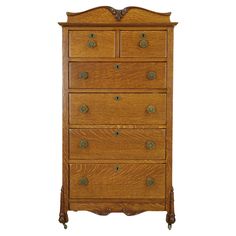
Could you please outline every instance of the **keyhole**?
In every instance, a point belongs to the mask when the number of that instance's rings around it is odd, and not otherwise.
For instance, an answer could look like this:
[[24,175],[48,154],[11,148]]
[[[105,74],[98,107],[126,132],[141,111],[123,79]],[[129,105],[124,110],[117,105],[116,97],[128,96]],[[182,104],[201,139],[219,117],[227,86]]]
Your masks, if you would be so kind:
[[113,98],[117,101],[118,101],[122,98],[120,96],[116,96]]
[[143,39],[145,37],[145,33],[143,33],[141,35]]
[[120,169],[120,166],[118,165],[116,167],[115,165],[115,170],[117,173]]
[[90,33],[89,36],[89,38],[95,38],[95,34],[94,33]]
[[115,69],[118,70],[120,69],[120,65],[119,64],[115,64]]

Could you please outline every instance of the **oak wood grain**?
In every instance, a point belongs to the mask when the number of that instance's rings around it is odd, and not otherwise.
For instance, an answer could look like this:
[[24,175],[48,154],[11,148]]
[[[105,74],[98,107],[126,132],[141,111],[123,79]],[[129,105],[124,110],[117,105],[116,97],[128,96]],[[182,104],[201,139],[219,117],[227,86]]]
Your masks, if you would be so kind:
[[[170,21],[170,13],[160,13],[136,7],[130,7],[119,10],[106,6],[96,8],[80,13],[67,13],[68,21],[60,24],[63,28],[63,175],[61,197],[61,207],[59,221],[64,224],[68,221],[67,210],[85,210],[104,215],[114,212],[122,212],[128,215],[134,215],[146,211],[167,211],[166,223],[171,224],[175,222],[172,174],[172,131],[173,87],[173,28],[177,23]],[[148,139],[155,140],[156,144],[152,150],[146,150],[144,142]],[[149,81],[146,74],[149,70],[157,72],[157,79]],[[89,75],[88,79],[81,81],[78,77],[82,71],[87,71]],[[88,147],[82,150],[80,146],[80,139],[88,140]],[[147,39],[148,45],[145,49],[139,46],[141,38]],[[81,113],[79,107],[87,103],[89,110],[85,113]],[[146,107],[152,105],[156,108],[156,113],[147,113]],[[80,185],[80,178],[87,176],[89,185]],[[150,177],[155,180],[155,184],[148,187],[145,181]],[[96,47],[88,47],[88,41],[96,42]],[[119,70],[114,70],[115,63],[120,65]],[[112,134],[118,130],[121,132],[117,137]],[[120,99],[115,99],[118,95]]]
[[[89,57],[115,57],[115,31],[69,31],[69,57],[80,57],[84,58]],[[88,42],[91,41],[96,42],[96,46],[93,48],[88,47]],[[90,38],[88,34],[95,34],[94,38]]]
[[84,210],[94,212],[103,212],[107,211],[112,212],[124,212],[125,210],[138,212],[151,211],[161,211],[165,210],[165,201],[162,199],[156,199],[156,202],[146,203],[142,201],[133,203],[134,202],[121,202],[123,203],[117,202],[114,203],[110,201],[103,200],[103,202],[94,202],[90,200],[90,202],[70,202],[69,205],[70,210],[75,211],[79,211]]
[[[140,58],[147,57],[166,57],[167,55],[166,51],[167,47],[167,32],[165,31],[121,31],[120,34],[120,56],[123,57],[142,57]],[[142,34],[146,34],[145,35],[144,39],[148,42],[148,46],[145,48],[140,48],[139,43],[142,38],[141,36]]]
[[[119,162],[116,164],[70,164],[70,198],[99,198],[97,199],[106,198],[148,198],[152,199],[159,198],[165,198],[165,164],[119,164]],[[146,186],[146,180],[148,177],[152,178],[156,181],[153,186]],[[85,176],[89,181],[88,185],[80,185],[79,180]],[[119,166],[119,171],[116,170],[117,165]]]
[[[165,159],[165,129],[69,129],[70,137],[69,136],[70,143],[70,159],[79,159],[92,160],[101,159],[103,160],[120,159],[124,160],[129,159],[142,159],[146,160],[157,159]],[[80,140],[86,140],[89,145],[85,148],[80,148]],[[155,143],[155,147],[149,150],[146,146],[150,141]]]
[[[124,62],[118,62],[114,63],[108,62],[101,63],[91,62],[71,62],[69,65],[69,87],[72,88],[127,88],[166,88],[166,63],[162,62],[151,63],[135,62],[137,63],[131,62],[130,63]],[[156,73],[156,78],[152,79],[148,77],[148,72],[152,72]],[[87,72],[88,78],[84,79],[79,75],[83,72]]]
[[[69,12],[67,14],[68,19],[67,22],[72,24],[81,23],[95,23],[99,25],[103,24],[107,24],[109,23],[114,25],[119,24],[125,25],[127,23],[139,23],[143,25],[147,23],[152,24],[154,23],[159,24],[163,23],[170,24],[175,24],[170,22],[170,17],[171,13],[162,13],[156,12],[142,8],[138,7],[127,7],[121,10],[118,10],[108,6],[101,6],[82,12],[73,13]],[[116,16],[120,14],[122,18],[118,19]]]
[[[77,94],[69,94],[69,117],[70,124],[137,124],[166,124],[166,94],[124,94],[120,93],[110,94]],[[148,113],[146,109],[149,105],[154,106],[156,110],[154,113]],[[85,113],[80,113],[80,107],[85,104],[89,110]],[[119,95],[120,99],[117,102],[115,98]]]

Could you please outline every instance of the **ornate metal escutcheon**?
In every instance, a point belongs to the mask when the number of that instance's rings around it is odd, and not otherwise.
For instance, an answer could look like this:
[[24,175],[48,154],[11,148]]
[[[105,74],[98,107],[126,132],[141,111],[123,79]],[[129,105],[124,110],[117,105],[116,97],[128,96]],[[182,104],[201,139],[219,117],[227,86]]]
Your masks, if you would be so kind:
[[80,141],[80,148],[84,149],[88,147],[88,141],[84,139],[83,139],[81,140]]
[[147,76],[149,80],[152,80],[156,79],[156,72],[152,71],[148,72]]
[[79,184],[82,185],[88,185],[89,181],[87,177],[83,177],[79,179]]
[[97,44],[95,41],[89,40],[87,44],[88,47],[90,48],[94,48],[98,45]]
[[88,78],[88,72],[80,72],[79,77],[80,79],[84,79],[84,80]]
[[80,106],[80,112],[83,113],[87,113],[89,111],[89,107],[85,104],[84,104]]
[[148,113],[155,113],[156,112],[156,108],[152,105],[149,105],[146,110]]
[[147,48],[148,46],[149,45],[147,40],[145,39],[141,39],[139,43],[139,46],[142,48]]
[[146,179],[146,185],[149,187],[153,186],[155,184],[155,180],[153,178],[149,177]]
[[154,141],[150,140],[149,139],[146,143],[146,149],[151,150],[155,148],[156,147],[156,143]]

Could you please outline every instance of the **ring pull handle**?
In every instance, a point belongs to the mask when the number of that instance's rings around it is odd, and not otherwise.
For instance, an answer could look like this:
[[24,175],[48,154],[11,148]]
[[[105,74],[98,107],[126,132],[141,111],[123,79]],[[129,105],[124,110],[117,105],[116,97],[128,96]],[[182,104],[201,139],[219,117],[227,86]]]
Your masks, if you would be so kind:
[[87,177],[83,177],[79,179],[79,183],[80,185],[84,185],[84,186],[88,185],[89,181]]
[[82,71],[84,72],[80,72],[79,77],[79,78],[84,80],[88,79],[88,72]]
[[87,140],[83,139],[81,140],[80,141],[79,145],[81,149],[84,149],[88,147],[88,145],[89,145]]
[[149,105],[146,109],[147,112],[150,113],[155,113],[156,112],[156,108],[152,105]]
[[85,104],[84,104],[80,106],[80,112],[83,113],[87,113],[89,111],[89,107]]
[[154,141],[150,140],[146,141],[146,148],[147,150],[151,150],[155,148],[156,147],[156,143]]
[[149,80],[153,80],[156,79],[156,72],[152,71],[151,71],[147,73],[147,77]]
[[155,180],[153,178],[149,177],[146,179],[146,185],[149,187],[153,186],[155,184]]
[[90,40],[89,40],[87,44],[88,47],[91,48],[95,48],[97,45],[96,41]]

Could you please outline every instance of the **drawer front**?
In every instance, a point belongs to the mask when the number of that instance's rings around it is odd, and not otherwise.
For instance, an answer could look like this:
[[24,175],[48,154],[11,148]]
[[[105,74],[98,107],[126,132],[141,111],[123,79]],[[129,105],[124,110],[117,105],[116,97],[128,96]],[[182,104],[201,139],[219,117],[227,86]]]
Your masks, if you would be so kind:
[[120,35],[121,42],[121,46],[120,56],[123,57],[166,57],[167,55],[167,32],[165,31],[121,31],[121,37]]
[[152,63],[144,63],[140,62],[136,63],[123,62],[111,63],[95,63],[73,62],[69,64],[69,87],[72,88],[166,88],[166,63],[162,62]]
[[82,58],[91,57],[115,57],[115,32],[113,31],[69,31],[69,57],[84,57]]
[[111,93],[102,94],[96,93],[85,94],[69,94],[69,120],[70,124],[166,124],[166,94],[139,94]]
[[70,146],[69,144],[70,155],[70,159],[85,159],[89,160],[96,159],[120,159],[124,160],[129,159],[141,159],[145,160],[158,159],[165,159],[165,129],[98,129],[70,129],[69,132]]
[[70,164],[70,198],[124,198],[156,199],[165,198],[165,164],[94,164],[87,164]]

